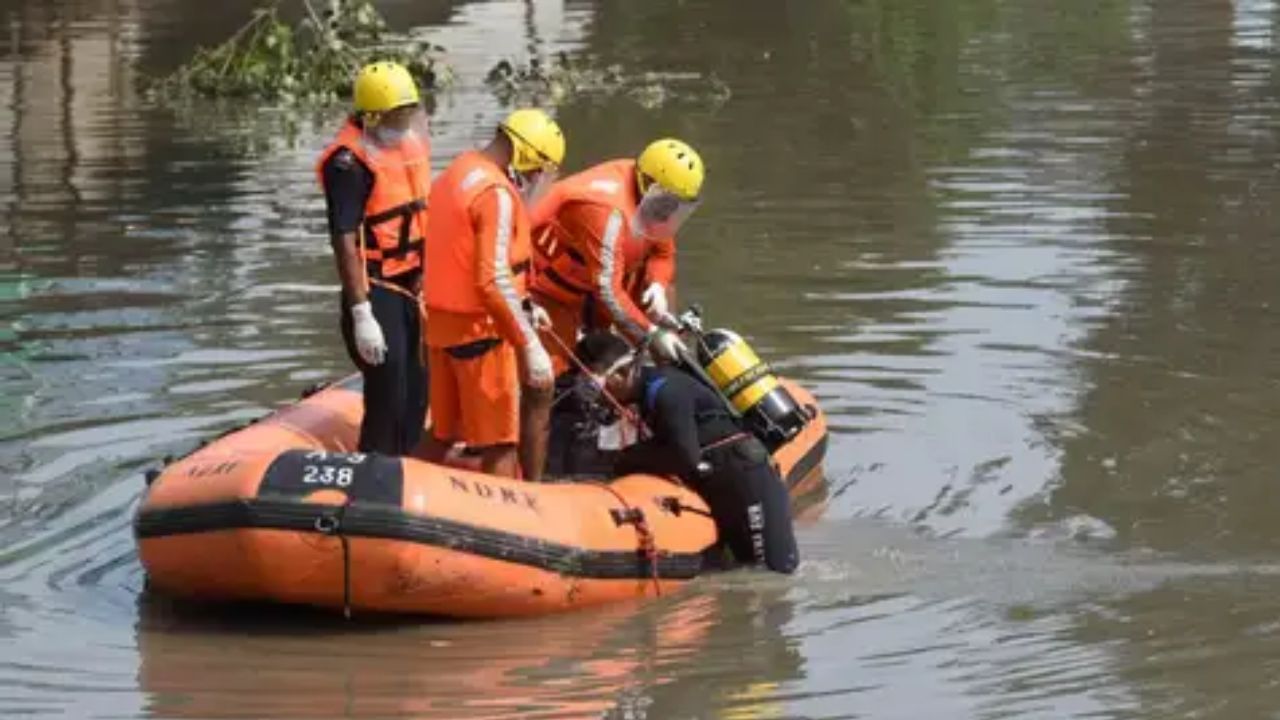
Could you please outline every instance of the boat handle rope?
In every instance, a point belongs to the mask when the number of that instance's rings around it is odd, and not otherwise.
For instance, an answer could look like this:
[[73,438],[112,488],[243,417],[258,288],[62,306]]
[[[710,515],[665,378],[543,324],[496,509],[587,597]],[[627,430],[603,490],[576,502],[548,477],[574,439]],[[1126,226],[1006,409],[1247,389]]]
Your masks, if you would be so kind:
[[351,603],[351,592],[350,551],[349,540],[343,531],[343,518],[350,503],[349,497],[342,505],[337,506],[336,512],[323,512],[315,518],[314,525],[316,531],[324,535],[338,538],[342,549],[343,571],[343,611],[345,619],[350,620],[352,616]]
[[648,564],[656,596],[662,596],[658,564],[658,552],[655,535],[649,525],[644,511],[640,508],[631,506],[624,497],[608,484],[603,482],[590,482],[585,484],[594,485],[607,491],[622,505],[622,509],[610,508],[610,514],[617,527],[628,523],[635,527],[638,543],[638,552]]

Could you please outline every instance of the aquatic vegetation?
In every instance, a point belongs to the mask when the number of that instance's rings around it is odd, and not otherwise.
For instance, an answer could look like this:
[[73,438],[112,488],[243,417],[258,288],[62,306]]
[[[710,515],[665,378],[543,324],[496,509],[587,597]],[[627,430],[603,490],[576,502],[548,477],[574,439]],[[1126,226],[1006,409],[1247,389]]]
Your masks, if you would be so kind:
[[[361,66],[377,60],[393,60],[406,66],[425,91],[441,91],[451,86],[454,79],[441,46],[416,39],[406,33],[392,31],[370,0],[302,0],[303,17],[294,24],[282,17],[280,0],[264,0],[245,25],[216,47],[197,49],[192,58],[168,75],[154,80],[148,89],[153,100],[175,105],[195,99],[254,99],[263,104],[296,108],[300,106],[319,108],[336,104],[348,98],[352,79]],[[719,107],[732,96],[727,85],[716,76],[693,72],[650,72],[627,75],[619,65],[606,65],[560,53],[547,63],[535,56],[524,62],[499,60],[486,77],[487,87],[506,105],[526,104],[555,105],[579,96],[626,97],[649,110],[675,100],[708,101]]]
[[[296,147],[300,139],[330,125],[349,103],[352,81],[362,65],[388,59],[406,66],[422,88],[427,109],[432,113],[438,95],[454,87],[456,78],[445,58],[446,49],[407,31],[392,31],[371,0],[301,0],[301,17],[293,21],[283,12],[284,0],[263,0],[245,24],[217,46],[198,48],[190,59],[167,75],[150,80],[144,89],[151,101],[172,111],[186,130],[199,133],[212,126],[231,151],[259,156],[279,146]],[[621,66],[561,53],[546,61],[536,56],[526,60],[498,60],[483,81],[503,106],[534,105],[553,107],[572,100],[628,99],[649,110],[677,101],[708,103],[717,108],[730,98],[729,87],[716,76],[692,72],[624,72]]]
[[647,109],[656,108],[676,100],[707,101],[716,106],[722,105],[733,95],[728,87],[717,75],[692,72],[651,72],[627,75],[620,65],[603,65],[560,52],[549,64],[535,57],[523,64],[515,64],[507,60],[499,61],[486,77],[486,85],[505,104],[557,105],[572,97],[626,97]]
[[279,0],[269,0],[253,11],[251,19],[220,46],[198,49],[192,58],[169,75],[159,79],[148,89],[155,100],[170,101],[193,97],[249,98],[280,105],[320,105],[334,103],[349,96],[352,79],[360,66],[379,60],[393,60],[406,66],[424,89],[439,89],[451,83],[451,74],[443,59],[444,48],[390,30],[385,20],[369,0],[303,0],[304,17],[293,25],[281,17]]

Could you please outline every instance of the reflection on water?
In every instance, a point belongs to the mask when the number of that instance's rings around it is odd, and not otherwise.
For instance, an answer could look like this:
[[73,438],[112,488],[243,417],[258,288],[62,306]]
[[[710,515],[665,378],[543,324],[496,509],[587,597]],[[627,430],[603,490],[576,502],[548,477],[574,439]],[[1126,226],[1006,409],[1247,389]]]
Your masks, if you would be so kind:
[[[1277,258],[1271,244],[1280,226],[1274,203],[1280,172],[1277,157],[1275,62],[1258,24],[1259,13],[1276,22],[1272,4],[1241,3],[1233,16],[1231,7],[1175,3],[1151,8],[1146,64],[1126,80],[1145,105],[1118,152],[1112,182],[1126,191],[1111,204],[1122,212],[1111,222],[1118,247],[1130,261],[1126,290],[1118,296],[1122,311],[1107,319],[1088,342],[1096,354],[1082,365],[1093,387],[1079,410],[1079,428],[1065,444],[1064,485],[1052,495],[1052,508],[1077,507],[1110,520],[1130,543],[1197,553],[1219,548],[1256,554],[1275,548],[1278,540],[1269,502],[1275,453],[1268,429],[1274,425],[1276,326],[1272,273]],[[1194,38],[1199,52],[1187,50],[1188,35]]]
[[[624,606],[583,613],[570,624],[558,619],[513,622],[427,625],[410,628],[375,624],[335,625],[333,619],[265,613],[247,620],[244,609],[238,616],[167,617],[163,608],[145,607],[138,637],[142,660],[139,682],[153,699],[148,711],[165,717],[297,717],[344,716],[485,717],[628,717],[646,711],[662,717],[660,707],[678,697],[679,712],[701,714],[727,702],[743,703],[744,697],[699,697],[688,694],[690,676],[702,673],[727,687],[750,687],[757,676],[780,680],[798,678],[799,659],[783,634],[789,607],[776,593],[764,598],[746,589],[729,589],[722,593],[660,600],[642,614]],[[252,636],[229,653],[224,641],[228,632],[252,632]],[[755,648],[750,658],[730,660],[729,648],[741,648],[745,642]],[[706,655],[723,660],[709,664],[702,659]]]
[[145,466],[349,370],[333,321],[335,285],[312,164],[333,119],[301,118],[292,144],[278,112],[223,105],[170,112],[147,103],[137,84],[232,30],[252,3],[195,4],[166,0],[0,1],[0,486],[0,711],[71,717],[1117,717],[1257,717],[1275,708],[1275,568],[1263,564],[1279,540],[1271,500],[1277,354],[1278,110],[1275,3],[1114,0],[715,2],[385,2],[387,17],[450,48],[461,86],[435,103],[436,164],[477,140],[503,110],[477,82],[498,58],[569,51],[632,75],[692,71],[724,81],[729,99],[672,95],[652,109],[627,96],[575,97],[560,109],[572,166],[633,153],[658,133],[684,136],[702,151],[710,170],[706,201],[682,238],[680,292],[819,394],[834,427],[826,517],[802,529],[803,570],[791,580],[748,573],[704,579],[674,598],[569,617],[496,624],[353,623],[264,609],[190,610],[145,594],[128,524]]

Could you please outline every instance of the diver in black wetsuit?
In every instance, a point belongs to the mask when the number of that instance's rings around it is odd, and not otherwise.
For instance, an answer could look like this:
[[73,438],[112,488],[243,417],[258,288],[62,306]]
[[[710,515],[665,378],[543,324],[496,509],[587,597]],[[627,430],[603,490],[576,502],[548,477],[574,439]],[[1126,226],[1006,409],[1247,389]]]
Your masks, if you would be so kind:
[[[574,367],[557,377],[555,385],[555,401],[552,409],[545,478],[559,480],[602,479],[610,477],[618,455],[617,448],[603,449],[602,434],[620,421],[619,414],[613,406],[602,399],[599,380]],[[579,358],[597,358],[612,345],[609,333],[593,333],[578,343],[573,354]]]
[[677,476],[707,502],[717,527],[720,540],[738,563],[762,565],[775,572],[792,573],[800,562],[793,530],[789,495],[765,446],[742,428],[727,410],[722,396],[685,370],[675,366],[640,367],[631,361],[631,349],[623,339],[604,331],[584,338],[582,361],[616,400],[624,404],[636,403],[653,437],[627,447],[618,456],[614,474],[643,473]]

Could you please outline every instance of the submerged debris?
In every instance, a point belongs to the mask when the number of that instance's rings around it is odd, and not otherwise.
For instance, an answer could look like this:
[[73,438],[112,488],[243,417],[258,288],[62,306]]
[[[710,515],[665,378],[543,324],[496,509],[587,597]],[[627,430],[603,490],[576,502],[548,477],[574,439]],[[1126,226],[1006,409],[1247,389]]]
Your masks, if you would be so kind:
[[351,81],[361,66],[379,60],[393,60],[406,66],[424,90],[437,89],[448,85],[452,76],[443,61],[444,49],[431,43],[416,41],[404,34],[393,33],[370,0],[303,0],[305,16],[293,26],[279,17],[280,0],[268,0],[253,12],[251,19],[227,40],[214,48],[199,48],[192,59],[151,86],[150,92],[154,99],[174,101],[192,96],[246,98],[282,105],[297,104],[324,105],[349,97]]
[[521,66],[505,60],[499,62],[488,73],[486,84],[503,103],[511,104],[558,105],[570,97],[587,96],[608,97],[623,96],[648,109],[652,109],[676,100],[706,101],[716,106],[724,104],[731,96],[730,88],[717,76],[691,72],[651,72],[630,76],[626,75],[620,65],[601,65],[561,52],[547,65],[536,56]]

